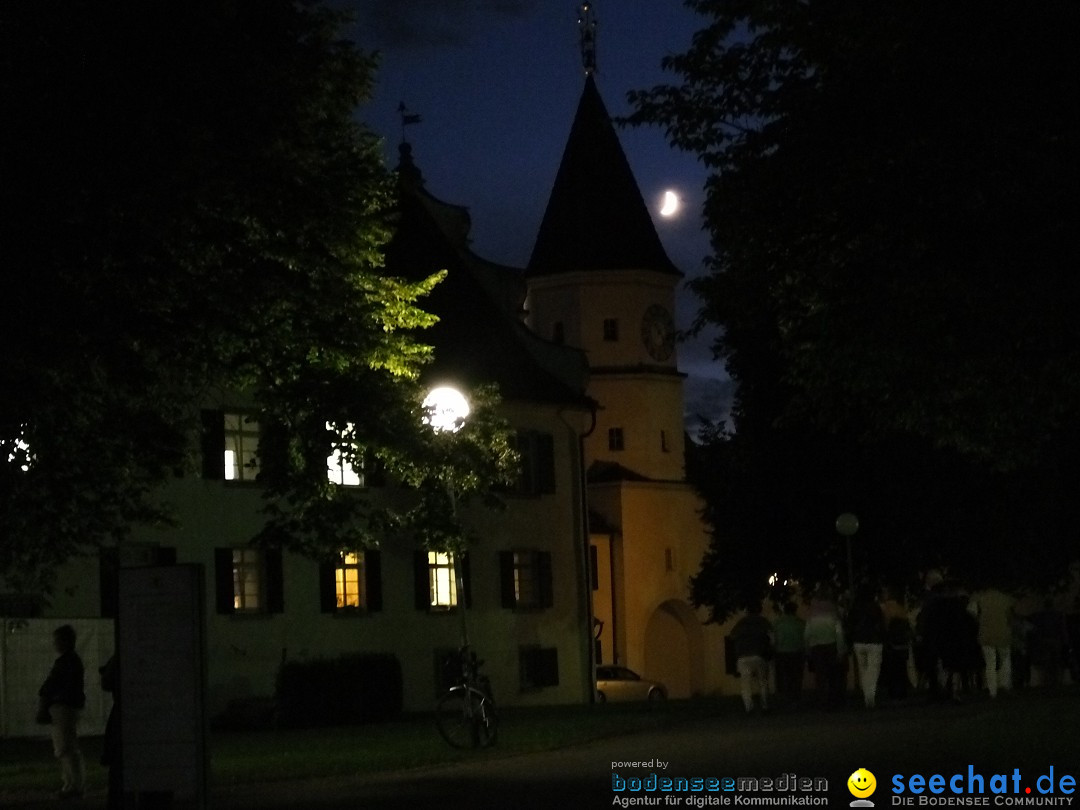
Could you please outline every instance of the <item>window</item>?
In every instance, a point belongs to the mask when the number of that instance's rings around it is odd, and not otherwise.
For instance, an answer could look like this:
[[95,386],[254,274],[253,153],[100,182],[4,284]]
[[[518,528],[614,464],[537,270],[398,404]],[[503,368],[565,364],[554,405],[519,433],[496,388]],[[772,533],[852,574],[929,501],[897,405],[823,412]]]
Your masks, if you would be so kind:
[[666,431],[662,430],[660,432],[660,443],[662,452],[670,452],[667,435]]
[[675,561],[674,552],[671,547],[665,547],[665,571],[672,572],[675,570]]
[[[456,555],[452,553],[422,550],[415,553],[415,605],[417,609],[429,612],[446,612],[454,609],[462,600],[467,608],[472,605],[469,558],[468,554]],[[458,575],[456,565],[460,565],[460,575],[464,589],[462,594],[458,594]]]
[[234,549],[232,553],[233,573],[233,611],[259,611],[264,605],[263,562],[259,551],[254,549]]
[[520,684],[522,691],[527,691],[547,687],[559,685],[557,648],[543,648],[539,646],[521,646],[519,650],[519,664]]
[[603,320],[603,340],[609,342],[615,342],[619,340],[618,320],[613,318]]
[[362,459],[357,459],[357,464],[345,458],[342,452],[343,447],[349,447],[346,436],[351,436],[354,432],[355,428],[353,424],[348,424],[344,431],[339,431],[332,423],[326,422],[326,429],[335,435],[335,446],[327,459],[328,477],[331,482],[343,486],[361,487],[365,485],[364,474],[364,465]]
[[224,479],[231,481],[254,481],[259,471],[258,455],[259,439],[259,424],[253,417],[238,413],[224,413]]
[[341,556],[341,561],[335,571],[335,587],[336,605],[338,609],[349,608],[359,609],[363,607],[366,601],[363,573],[363,555],[355,552],[344,552]]
[[241,613],[279,613],[283,611],[283,582],[282,553],[278,550],[245,547],[241,548],[220,548],[215,550],[215,576],[217,612],[225,614]]
[[564,344],[565,340],[565,331],[563,322],[560,321],[553,324],[552,333],[552,342],[559,344]]
[[549,552],[530,550],[500,552],[501,605],[505,608],[528,609],[542,609],[552,607],[553,601],[551,556]]
[[624,435],[622,427],[616,427],[608,429],[608,443],[610,451],[624,451]]
[[381,556],[379,550],[370,549],[362,551],[343,551],[320,567],[320,603],[322,613],[352,614],[381,611],[382,607]]
[[554,457],[554,439],[552,434],[534,431],[518,431],[513,438],[513,445],[521,457],[519,477],[510,491],[522,495],[530,495],[548,494],[556,492]]

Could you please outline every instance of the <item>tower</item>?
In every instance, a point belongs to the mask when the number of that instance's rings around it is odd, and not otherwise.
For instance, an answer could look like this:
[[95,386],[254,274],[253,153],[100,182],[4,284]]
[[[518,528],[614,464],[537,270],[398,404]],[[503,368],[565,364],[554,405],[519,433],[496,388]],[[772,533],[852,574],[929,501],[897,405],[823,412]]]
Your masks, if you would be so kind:
[[687,602],[687,581],[697,572],[708,541],[700,497],[684,479],[683,376],[678,370],[673,319],[675,289],[682,276],[664,250],[596,85],[595,26],[590,7],[582,11],[584,86],[526,274],[528,323],[540,336],[583,350],[589,363],[588,395],[598,403],[595,426],[585,440],[593,615],[597,623],[597,662],[625,666],[665,683],[674,698],[723,689],[723,634],[714,626],[703,626],[702,616]]
[[665,253],[592,75],[588,69],[584,88],[527,271],[529,324],[539,335],[584,350],[590,365],[590,395],[600,403],[596,428],[586,443],[586,460],[594,475],[650,479],[656,481],[683,481],[682,375],[677,370],[673,315],[675,286],[682,277]]

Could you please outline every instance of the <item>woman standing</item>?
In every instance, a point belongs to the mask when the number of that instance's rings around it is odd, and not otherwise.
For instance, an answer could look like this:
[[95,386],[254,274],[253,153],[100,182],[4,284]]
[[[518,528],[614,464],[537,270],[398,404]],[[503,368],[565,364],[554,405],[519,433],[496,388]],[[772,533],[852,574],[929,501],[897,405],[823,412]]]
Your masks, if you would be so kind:
[[84,765],[77,738],[77,726],[79,715],[85,704],[83,663],[75,651],[76,633],[70,625],[62,625],[53,632],[53,643],[58,656],[38,693],[40,709],[51,721],[51,732],[54,754],[60,764],[62,784],[59,796],[63,799],[81,796],[84,788]]

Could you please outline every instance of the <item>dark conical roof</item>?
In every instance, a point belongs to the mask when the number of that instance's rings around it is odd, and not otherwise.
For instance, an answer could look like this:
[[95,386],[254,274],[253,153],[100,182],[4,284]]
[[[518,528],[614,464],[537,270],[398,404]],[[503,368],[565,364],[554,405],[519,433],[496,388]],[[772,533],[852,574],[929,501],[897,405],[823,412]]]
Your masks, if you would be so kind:
[[587,78],[527,271],[528,275],[546,275],[583,270],[648,269],[680,275],[665,252],[592,75]]

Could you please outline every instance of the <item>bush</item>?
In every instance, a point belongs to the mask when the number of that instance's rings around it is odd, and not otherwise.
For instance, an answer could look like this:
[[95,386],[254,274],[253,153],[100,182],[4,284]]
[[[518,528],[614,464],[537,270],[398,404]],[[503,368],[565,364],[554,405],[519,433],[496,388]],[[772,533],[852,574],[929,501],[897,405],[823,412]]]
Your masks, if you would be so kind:
[[332,659],[316,659],[308,661],[287,661],[282,664],[277,677],[276,692],[279,725],[289,728],[334,726],[391,720],[401,714],[403,703],[403,683],[400,663],[393,654],[356,653]]

